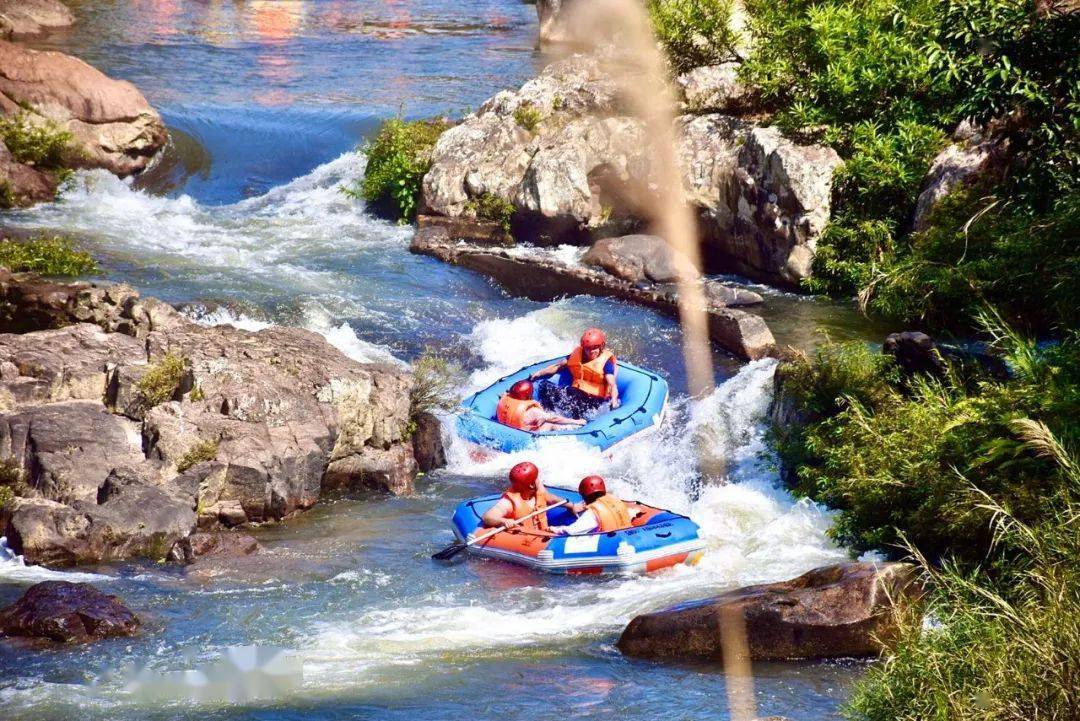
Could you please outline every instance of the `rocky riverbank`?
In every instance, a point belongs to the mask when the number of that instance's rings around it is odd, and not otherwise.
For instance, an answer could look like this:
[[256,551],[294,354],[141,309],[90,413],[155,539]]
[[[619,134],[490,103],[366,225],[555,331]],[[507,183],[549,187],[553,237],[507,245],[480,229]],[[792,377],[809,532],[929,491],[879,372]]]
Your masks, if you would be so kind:
[[206,327],[196,324],[165,303],[145,297],[124,285],[60,284],[0,271],[0,479],[5,495],[0,513],[0,531],[29,562],[64,565],[137,557],[164,558],[175,544],[196,531],[276,520],[313,505],[326,489],[371,489],[408,494],[417,469],[411,436],[410,373],[395,366],[356,363],[311,331],[277,326],[253,333],[228,326]]

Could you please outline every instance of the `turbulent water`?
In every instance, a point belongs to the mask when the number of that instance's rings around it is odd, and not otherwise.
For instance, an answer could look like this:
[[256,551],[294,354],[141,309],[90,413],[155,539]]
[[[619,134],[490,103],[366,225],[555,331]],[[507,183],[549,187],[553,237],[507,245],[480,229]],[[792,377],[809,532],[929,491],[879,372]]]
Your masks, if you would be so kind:
[[[411,230],[376,219],[340,192],[363,176],[364,158],[354,143],[380,117],[462,111],[534,72],[534,7],[511,0],[306,1],[120,0],[78,5],[79,26],[40,44],[78,54],[114,75],[135,81],[173,128],[174,146],[152,176],[133,184],[99,172],[80,173],[60,202],[3,217],[10,228],[69,232],[102,259],[104,277],[186,306],[200,323],[230,323],[255,330],[272,323],[304,324],[357,360],[410,361],[432,346],[461,364],[463,394],[529,362],[564,354],[586,325],[603,325],[620,356],[668,374],[674,395],[666,425],[609,461],[581,447],[555,442],[530,455],[551,485],[574,485],[585,473],[600,472],[615,492],[691,515],[700,525],[709,547],[701,565],[641,578],[561,578],[476,559],[444,567],[428,557],[452,539],[448,518],[459,500],[494,490],[518,456],[477,463],[450,437],[450,467],[420,479],[414,497],[338,499],[283,524],[256,530],[268,553],[186,574],[175,568],[130,564],[62,573],[29,567],[0,545],[0,605],[14,599],[30,583],[53,578],[91,581],[122,597],[146,622],[139,638],[57,650],[0,643],[0,707],[4,719],[54,719],[527,718],[553,714],[589,718],[726,718],[723,674],[715,667],[653,664],[623,659],[612,646],[622,626],[635,614],[744,584],[783,579],[848,555],[825,536],[830,514],[779,489],[763,444],[763,419],[771,393],[772,360],[743,365],[719,356],[716,392],[698,401],[687,399],[679,328],[672,320],[625,303],[582,296],[545,304],[510,297],[482,276],[406,252]],[[810,720],[832,715],[859,668],[858,664],[755,664],[758,711]],[[868,328],[841,306],[769,291],[768,317],[782,343],[807,344],[820,325],[836,336],[867,334]]]

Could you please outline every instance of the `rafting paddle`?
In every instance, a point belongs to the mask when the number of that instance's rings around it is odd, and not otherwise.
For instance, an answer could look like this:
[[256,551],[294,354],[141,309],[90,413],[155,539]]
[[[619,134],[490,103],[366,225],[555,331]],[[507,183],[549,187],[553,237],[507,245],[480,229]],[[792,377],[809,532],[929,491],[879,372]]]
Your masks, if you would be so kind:
[[[486,540],[502,532],[509,530],[510,528],[500,527],[466,542],[457,541],[432,556],[433,559],[441,561],[449,560],[470,546]],[[537,510],[517,520],[517,525],[524,521],[566,504],[566,500],[562,502]]]

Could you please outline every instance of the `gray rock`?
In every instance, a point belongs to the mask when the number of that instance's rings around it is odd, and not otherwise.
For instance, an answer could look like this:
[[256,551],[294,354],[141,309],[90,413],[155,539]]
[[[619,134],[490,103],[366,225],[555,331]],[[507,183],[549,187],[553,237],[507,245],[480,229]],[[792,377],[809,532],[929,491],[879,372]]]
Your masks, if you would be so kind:
[[922,594],[914,567],[907,564],[844,563],[815,569],[790,581],[743,588],[700,601],[694,601],[634,618],[623,632],[617,644],[622,653],[639,657],[723,661],[722,633],[744,627],[751,660],[812,659],[876,655],[897,629],[893,608]]
[[106,595],[89,584],[60,581],[45,581],[32,586],[12,605],[0,611],[0,632],[7,636],[34,637],[60,642],[83,642],[112,637],[136,635],[140,621],[115,595]]
[[49,30],[74,25],[75,18],[67,6],[58,0],[0,0],[0,39],[13,35],[23,35],[36,34]]
[[413,451],[419,470],[426,473],[446,465],[447,459],[442,437],[441,423],[435,415],[424,411],[415,418],[416,428],[412,437]]
[[657,236],[638,234],[598,240],[582,258],[584,264],[600,267],[615,276],[631,283],[636,283],[647,280],[659,283],[677,282],[681,279],[695,279],[698,275],[697,270],[685,256],[669,246],[665,240]]
[[751,109],[754,98],[752,89],[743,84],[738,77],[739,63],[730,62],[717,65],[696,68],[679,76],[676,80],[676,84],[682,95],[683,111],[690,113],[699,113],[709,111],[729,113],[745,112]]
[[189,565],[203,558],[232,558],[250,556],[260,552],[263,548],[256,539],[249,535],[237,532],[218,532],[214,533],[194,533],[178,541],[173,547],[170,553],[170,559],[182,564]]
[[[1008,143],[998,138],[971,144],[964,142],[951,144],[936,156],[923,182],[923,189],[918,197],[914,218],[914,230],[924,230],[928,227],[930,215],[936,204],[955,190],[984,181],[1000,178],[1006,169],[1010,155]],[[979,136],[970,130],[958,129],[961,136],[979,140]]]

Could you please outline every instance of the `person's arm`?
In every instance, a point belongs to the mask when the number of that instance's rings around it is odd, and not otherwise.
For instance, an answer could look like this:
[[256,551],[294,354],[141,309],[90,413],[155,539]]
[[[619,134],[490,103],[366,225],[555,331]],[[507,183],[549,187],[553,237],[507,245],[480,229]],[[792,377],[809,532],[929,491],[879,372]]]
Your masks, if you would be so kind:
[[492,528],[501,526],[505,528],[509,528],[517,524],[518,522],[508,517],[513,509],[512,503],[505,498],[502,498],[485,513],[483,515],[481,520],[484,526]]
[[599,522],[596,516],[591,510],[587,510],[575,521],[565,526],[557,526],[549,528],[552,532],[561,535],[578,535],[590,533],[596,530],[599,526]]
[[614,360],[610,360],[605,367],[605,378],[610,390],[610,404],[612,409],[616,409],[620,407],[621,403],[619,396],[619,392],[617,384],[617,366]]
[[544,422],[560,425],[577,426],[584,426],[588,422],[583,419],[575,419],[567,417],[554,413],[547,413],[544,418]]
[[563,369],[567,364],[566,360],[564,359],[533,373],[529,376],[529,380],[535,380],[555,375],[557,373]]

